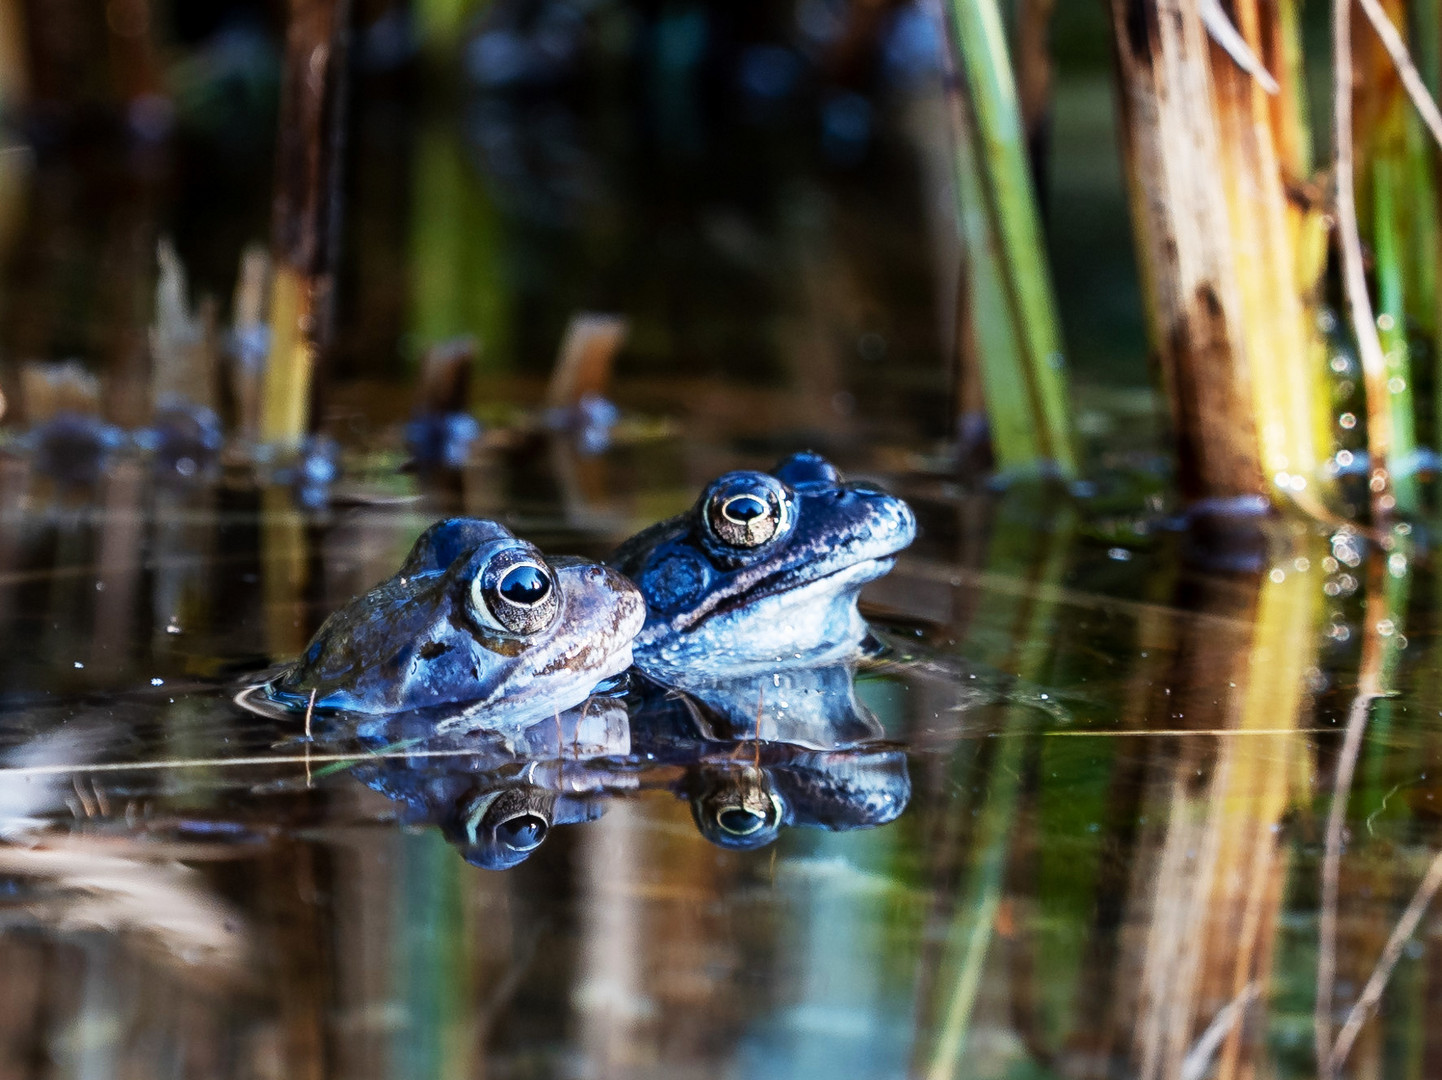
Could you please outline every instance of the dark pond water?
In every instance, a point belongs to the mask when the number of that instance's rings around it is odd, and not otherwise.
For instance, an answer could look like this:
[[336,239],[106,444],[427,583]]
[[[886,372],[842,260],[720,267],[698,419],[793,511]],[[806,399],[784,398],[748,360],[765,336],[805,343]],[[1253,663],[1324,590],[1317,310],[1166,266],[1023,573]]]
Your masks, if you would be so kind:
[[[630,127],[627,96],[595,108],[561,97],[480,98],[418,114],[382,79],[358,88],[353,174],[336,360],[321,390],[322,429],[338,446],[339,478],[311,484],[231,460],[177,470],[130,446],[68,480],[33,443],[18,361],[78,358],[105,382],[99,411],[126,430],[144,422],[156,381],[146,357],[158,239],[172,235],[199,292],[228,296],[241,244],[266,234],[268,159],[264,129],[219,138],[194,116],[166,143],[108,151],[39,144],[0,155],[5,420],[0,486],[0,1077],[1157,1077],[1317,1077],[1317,1044],[1347,1040],[1346,1075],[1427,1077],[1442,1074],[1442,923],[1428,904],[1442,874],[1442,646],[1435,615],[1442,577],[1423,539],[1284,525],[1182,528],[1157,499],[1154,426],[1123,255],[1092,275],[1088,259],[1127,248],[1116,177],[1091,149],[1107,136],[1105,82],[1078,78],[1060,97],[1055,212],[1073,225],[1056,258],[1078,276],[1063,293],[1096,484],[1079,492],[1021,486],[995,493],[951,464],[944,329],[950,282],[936,104],[923,95],[837,100],[835,87],[763,116],[725,115],[698,129],[661,90]],[[393,572],[422,527],[449,513],[498,518],[548,551],[601,556],[634,531],[688,505],[711,477],[809,445],[910,501],[921,536],[862,603],[890,650],[854,671],[795,672],[730,688],[702,714],[617,694],[521,733],[466,737],[256,714],[232,700],[254,674],[299,653],[327,613]],[[472,397],[489,426],[463,468],[405,471],[404,433],[423,347],[464,331],[486,340]],[[609,390],[620,421],[593,446],[535,422],[565,320],[580,309],[624,312],[632,329]],[[720,815],[741,805],[766,818],[764,845],[717,844]]]

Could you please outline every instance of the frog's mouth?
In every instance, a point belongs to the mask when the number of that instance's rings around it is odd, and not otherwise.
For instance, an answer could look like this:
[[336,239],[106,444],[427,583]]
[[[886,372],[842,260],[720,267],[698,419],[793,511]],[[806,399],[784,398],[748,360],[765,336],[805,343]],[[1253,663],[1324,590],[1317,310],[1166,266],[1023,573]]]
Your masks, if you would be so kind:
[[692,629],[713,617],[731,614],[764,600],[788,594],[794,596],[797,603],[807,604],[816,602],[815,592],[832,591],[837,598],[883,576],[894,567],[898,552],[858,560],[817,574],[807,575],[804,567],[792,567],[761,578],[747,590],[720,600],[716,605],[698,613],[690,625]]

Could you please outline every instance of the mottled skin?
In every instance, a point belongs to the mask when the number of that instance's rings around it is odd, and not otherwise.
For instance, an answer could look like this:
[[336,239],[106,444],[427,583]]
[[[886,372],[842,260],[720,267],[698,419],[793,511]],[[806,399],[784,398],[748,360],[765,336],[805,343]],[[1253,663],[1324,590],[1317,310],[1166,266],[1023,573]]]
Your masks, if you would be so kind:
[[[332,614],[318,631],[303,656],[266,686],[268,698],[292,708],[306,708],[314,692],[316,708],[366,714],[423,711],[456,727],[522,723],[559,712],[584,700],[597,683],[622,672],[631,664],[631,641],[643,622],[644,606],[634,585],[605,566],[571,558],[544,559],[538,550],[495,522],[453,518],[435,524],[420,537],[398,573]],[[493,579],[518,565],[531,577],[524,583],[544,585],[544,605],[513,605],[497,596]],[[509,618],[519,612],[520,623],[507,629],[494,612]]]
[[636,666],[663,681],[687,673],[714,671],[737,675],[782,663],[821,663],[853,654],[867,634],[856,604],[861,586],[888,571],[898,553],[915,537],[915,517],[903,500],[863,486],[844,482],[835,468],[814,453],[793,454],[770,472],[730,472],[711,484],[690,511],[642,531],[619,548],[608,562],[638,584],[647,602],[647,622],[633,645]]
[[837,663],[819,667],[782,667],[767,674],[731,679],[689,679],[681,688],[640,681],[640,702],[632,711],[631,736],[634,753],[660,763],[680,765],[683,773],[671,788],[689,803],[698,830],[713,843],[730,849],[753,849],[771,843],[785,827],[806,826],[840,831],[884,825],[903,812],[911,793],[905,752],[886,742],[882,725],[855,697],[851,664]]

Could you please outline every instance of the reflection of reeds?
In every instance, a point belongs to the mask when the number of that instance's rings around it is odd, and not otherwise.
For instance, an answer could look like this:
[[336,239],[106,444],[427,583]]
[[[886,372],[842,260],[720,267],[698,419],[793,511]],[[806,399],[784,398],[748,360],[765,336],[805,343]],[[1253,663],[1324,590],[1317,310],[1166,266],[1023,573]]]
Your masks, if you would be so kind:
[[305,646],[309,632],[303,596],[309,579],[309,547],[303,517],[295,508],[288,489],[270,485],[261,494],[261,552],[265,609],[267,650],[274,659],[286,659],[298,655]]
[[[1251,596],[1222,583],[1190,597],[1192,613],[1177,624],[1174,669],[1152,692],[1153,725],[1192,727],[1197,734],[1156,736],[1140,773],[1148,791],[1136,812],[1146,823],[1133,852],[1118,968],[1141,972],[1133,992],[1123,981],[1112,984],[1114,1029],[1130,1046],[1132,1075],[1145,1078],[1243,1077],[1255,1072],[1255,1025],[1243,1022],[1272,982],[1273,944],[1281,912],[1286,868],[1278,825],[1295,799],[1307,759],[1301,721],[1309,704],[1305,673],[1314,661],[1322,596],[1314,560],[1293,553],[1256,578]],[[1217,616],[1251,616],[1231,623],[1246,636],[1218,633]]]
[[1314,1039],[1319,1072],[1322,1077],[1335,1077],[1367,1010],[1358,1002],[1345,1025],[1346,1035],[1333,1039],[1334,996],[1336,983],[1338,914],[1343,835],[1350,792],[1363,738],[1374,704],[1385,695],[1393,680],[1403,638],[1400,615],[1405,605],[1407,576],[1392,569],[1386,552],[1374,551],[1368,572],[1367,601],[1362,631],[1362,653],[1357,682],[1334,775],[1321,876],[1317,986],[1314,1019]]
[[[985,803],[973,828],[968,887],[948,926],[935,985],[944,1002],[930,1046],[919,1045],[913,1073],[931,1080],[959,1076],[1000,908],[1008,869],[1028,739],[1039,717],[1029,704],[1017,702],[1001,709],[1001,736],[987,768]],[[1037,536],[1025,521],[1001,521],[993,537],[988,560],[991,571],[1024,573],[1032,586],[1045,586],[1013,599],[1004,617],[1011,634],[995,661],[1028,682],[1039,677],[1050,656],[1043,644],[1051,639],[1060,606],[1045,587],[1060,583],[1066,568],[1070,542],[1069,521]],[[967,808],[965,800],[956,800],[958,812]]]

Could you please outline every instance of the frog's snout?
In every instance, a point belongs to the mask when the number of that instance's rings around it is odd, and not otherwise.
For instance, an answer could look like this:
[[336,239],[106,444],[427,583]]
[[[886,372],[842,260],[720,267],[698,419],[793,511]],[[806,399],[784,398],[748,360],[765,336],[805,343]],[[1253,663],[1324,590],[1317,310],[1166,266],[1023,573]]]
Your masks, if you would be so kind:
[[628,644],[640,631],[645,622],[646,606],[640,590],[626,576],[602,564],[592,563],[575,568],[568,591],[571,598],[572,626],[577,629],[588,627],[583,633],[590,633],[598,642],[604,638],[609,647]]

